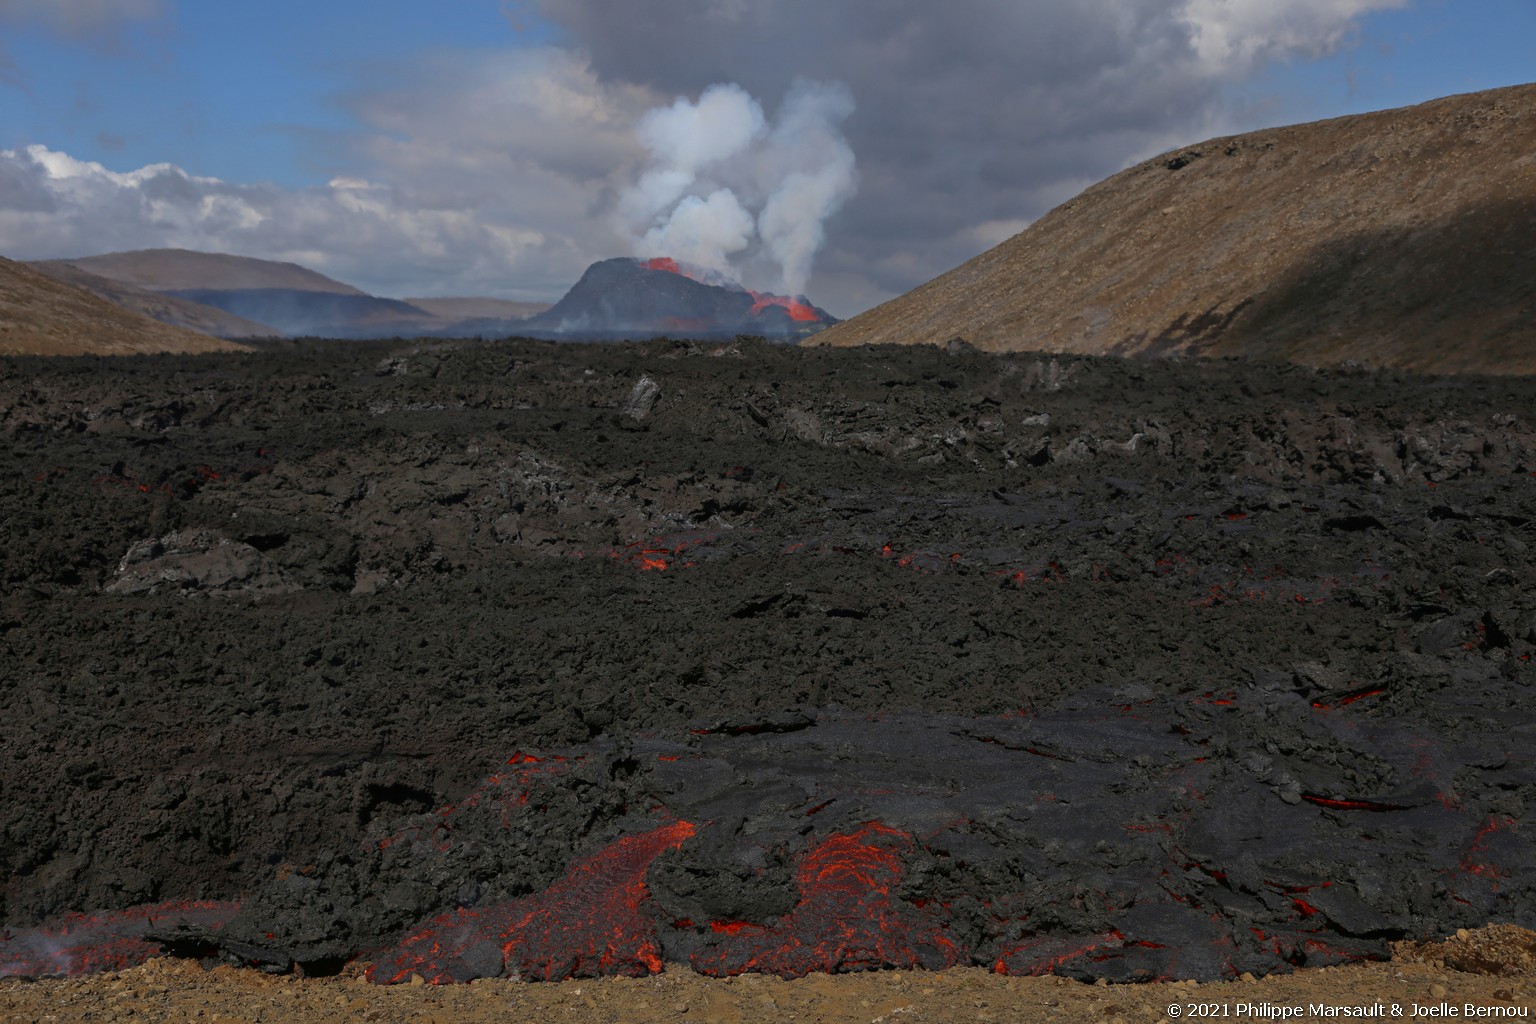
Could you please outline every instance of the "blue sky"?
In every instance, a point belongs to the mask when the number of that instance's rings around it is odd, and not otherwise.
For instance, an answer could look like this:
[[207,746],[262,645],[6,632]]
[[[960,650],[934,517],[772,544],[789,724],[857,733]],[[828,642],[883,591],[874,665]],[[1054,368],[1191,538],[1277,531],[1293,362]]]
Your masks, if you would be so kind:
[[1319,60],[1293,59],[1267,67],[1234,93],[1270,99],[1277,124],[1404,106],[1447,95],[1536,82],[1536,3],[1531,0],[1420,0],[1401,9],[1378,11],[1362,19],[1355,43]]
[[[1007,236],[1094,180],[1147,155],[1214,134],[1402,105],[1447,94],[1536,81],[1536,0],[1158,0],[1072,4],[1048,0],[887,0],[883,4],[803,0],[542,0],[429,4],[387,0],[238,4],[159,0],[0,0],[0,254],[19,259],[77,255],[108,249],[177,245],[297,260],[381,294],[486,294],[553,300],[591,260],[661,245],[691,246],[757,287],[797,286],[844,316],[926,280]],[[718,83],[734,83],[715,111],[752,136],[710,164],[682,155],[687,132],[720,133],[697,99]],[[770,204],[805,221],[776,240],[763,216]],[[797,197],[776,189],[795,174],[805,187]],[[685,97],[669,121],[646,114]],[[796,93],[797,77],[821,84]]]

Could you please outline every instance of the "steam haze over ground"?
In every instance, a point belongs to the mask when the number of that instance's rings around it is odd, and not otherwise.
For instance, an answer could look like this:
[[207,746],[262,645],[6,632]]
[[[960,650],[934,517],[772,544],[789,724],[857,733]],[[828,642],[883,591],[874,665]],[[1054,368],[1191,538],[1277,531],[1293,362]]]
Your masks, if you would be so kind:
[[15,259],[63,258],[131,248],[182,247],[298,262],[383,296],[453,294],[552,302],[596,259],[667,254],[738,274],[750,288],[804,292],[841,317],[908,290],[1008,237],[1084,186],[1151,153],[1210,134],[1389,106],[1524,80],[1536,50],[1536,8],[1522,0],[1453,5],[1425,0],[1302,0],[1282,5],[1206,0],[1143,0],[1134,4],[1019,2],[820,4],[802,0],[658,0],[640,17],[613,0],[464,3],[426,19],[406,3],[196,5],[168,0],[0,0],[0,254]]

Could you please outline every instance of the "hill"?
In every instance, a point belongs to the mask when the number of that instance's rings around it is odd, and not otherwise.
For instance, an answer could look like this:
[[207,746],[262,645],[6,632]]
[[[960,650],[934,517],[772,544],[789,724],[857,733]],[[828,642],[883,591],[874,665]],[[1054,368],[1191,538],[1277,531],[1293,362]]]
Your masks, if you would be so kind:
[[224,254],[174,249],[152,249],[37,262],[34,268],[92,291],[106,299],[166,323],[188,327],[226,338],[289,336],[347,338],[496,336],[514,334],[522,320],[548,306],[485,298],[400,300],[378,297],[297,264]]
[[0,258],[0,355],[120,355],[154,353],[188,353],[241,350],[241,346],[177,326],[162,323],[112,303],[88,291],[49,276],[20,263]]
[[206,334],[227,339],[270,337],[282,333],[275,327],[237,316],[216,307],[177,298],[172,295],[138,287],[91,273],[68,261],[55,260],[30,263],[31,267],[59,280],[84,289],[110,302],[160,322],[183,327]]
[[431,315],[407,303],[368,295],[289,288],[189,289],[168,290],[164,294],[188,302],[215,307],[233,316],[269,324],[285,335],[337,338],[374,338],[428,334],[438,321]]
[[813,345],[946,343],[958,336],[984,350],[1043,350],[1089,354],[1241,356],[1325,366],[1353,362],[1428,372],[1536,373],[1536,84],[1441,99],[1411,107],[1214,139],[1140,163],[1090,188],[1009,240],[925,285],[816,336]]
[[153,291],[281,289],[363,296],[363,291],[296,264],[220,253],[210,253],[179,249],[149,249],[114,253],[65,260],[43,261],[48,264],[66,263],[83,271],[118,282]]

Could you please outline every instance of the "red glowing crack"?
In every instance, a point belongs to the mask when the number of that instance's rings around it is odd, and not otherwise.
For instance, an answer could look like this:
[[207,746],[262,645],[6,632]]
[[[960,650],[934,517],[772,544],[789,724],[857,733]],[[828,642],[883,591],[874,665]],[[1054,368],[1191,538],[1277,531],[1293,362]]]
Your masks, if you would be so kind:
[[1479,828],[1463,854],[1459,867],[1463,873],[1483,879],[1490,883],[1493,892],[1497,892],[1505,873],[1495,859],[1489,848],[1502,832],[1516,829],[1516,819],[1508,816],[1490,816]]
[[801,899],[789,914],[773,925],[759,926],[741,922],[713,923],[711,941],[691,957],[693,968],[703,974],[717,976],[756,972],[794,978],[817,972],[859,971],[886,968],[944,968],[966,960],[968,953],[939,918],[937,907],[920,908],[897,899],[894,894],[905,873],[901,857],[914,845],[909,835],[874,821],[848,833],[833,834],[808,852],[796,875]]
[[1362,799],[1338,799],[1303,793],[1301,799],[1318,806],[1335,810],[1356,810],[1372,812],[1386,812],[1404,810],[1405,805]]
[[240,905],[230,902],[196,901],[174,901],[97,914],[74,913],[36,928],[0,931],[0,977],[49,977],[82,975],[128,969],[163,953],[162,943],[145,938],[148,933],[166,933],[185,926],[211,931],[219,930],[235,915]]
[[449,912],[427,920],[394,949],[378,956],[368,973],[369,980],[382,984],[398,983],[418,974],[431,984],[444,984],[500,975],[545,981],[614,975],[641,976],[661,971],[661,949],[653,925],[642,909],[649,896],[645,878],[654,859],[696,834],[693,824],[679,820],[642,834],[624,837],[571,864],[565,875],[542,893],[490,907]]
[[528,807],[540,783],[564,773],[569,767],[569,759],[559,755],[540,757],[518,751],[504,762],[510,769],[491,774],[483,784],[456,803],[448,803],[434,810],[426,821],[416,823],[375,840],[378,849],[387,849],[402,843],[434,849],[439,852],[446,852],[455,844],[454,833],[461,815],[473,812],[482,806],[496,809],[503,827],[510,827],[516,810]]
[[1035,936],[1006,949],[993,964],[993,971],[998,974],[1013,976],[1041,976],[1048,975],[1073,962],[1089,958],[1092,954],[1107,950],[1121,950],[1124,946],[1124,938],[1119,932],[1110,932],[1098,936],[1086,937]]

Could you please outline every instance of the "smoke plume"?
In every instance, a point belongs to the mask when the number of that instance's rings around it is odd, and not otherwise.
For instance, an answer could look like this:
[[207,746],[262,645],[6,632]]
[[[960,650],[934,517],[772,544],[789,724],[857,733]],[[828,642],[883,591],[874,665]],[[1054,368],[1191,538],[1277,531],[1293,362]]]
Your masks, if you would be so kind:
[[855,156],[841,133],[841,124],[855,109],[850,91],[842,84],[795,80],[772,122],[766,117],[761,104],[737,84],[712,84],[694,102],[685,97],[643,115],[636,134],[650,155],[650,165],[622,197],[619,207],[620,224],[640,257],[671,257],[735,278],[740,277],[734,259],[764,260],[777,268],[777,290],[790,294],[802,294],[825,233],[824,223],[856,190]]

